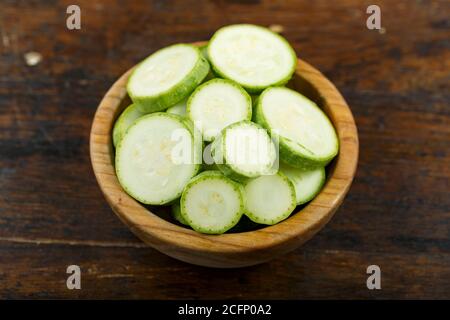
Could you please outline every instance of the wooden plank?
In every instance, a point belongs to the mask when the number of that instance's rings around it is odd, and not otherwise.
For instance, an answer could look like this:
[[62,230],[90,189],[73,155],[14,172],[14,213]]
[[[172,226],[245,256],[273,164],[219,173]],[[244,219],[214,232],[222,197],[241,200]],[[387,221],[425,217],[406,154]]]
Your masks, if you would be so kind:
[[[207,1],[200,3],[192,0],[113,2],[78,1],[82,11],[82,30],[69,32],[65,27],[65,10],[70,1],[39,1],[4,1],[0,14],[0,240],[0,297],[112,297],[248,297],[298,298],[302,297],[349,298],[391,297],[449,298],[450,213],[449,131],[449,5],[448,1],[381,1],[383,33],[367,30],[365,25],[367,1],[346,0],[332,3],[328,1]],[[228,272],[188,266],[144,247],[104,248],[103,243],[142,245],[112,213],[96,184],[89,161],[88,142],[92,118],[100,99],[119,75],[148,54],[165,45],[206,39],[220,26],[236,22],[284,25],[284,35],[294,46],[299,56],[325,73],[344,95],[354,114],[358,125],[361,150],[357,176],[348,196],[330,224],[301,249],[260,267]],[[119,266],[131,266],[132,277],[105,278],[96,285],[85,283],[90,292],[67,292],[64,286],[65,265],[78,258],[81,267],[99,265],[110,274],[128,274]],[[371,263],[379,263],[386,278],[379,293],[364,288],[365,269]],[[35,50],[42,54],[42,62],[34,67],[26,66],[22,54]],[[212,277],[221,285],[212,288],[205,283]],[[34,245],[35,241],[46,240],[60,244]],[[73,241],[89,242],[91,246],[72,246]],[[232,279],[229,288],[220,276]],[[16,244],[16,239],[27,240],[25,244]]]

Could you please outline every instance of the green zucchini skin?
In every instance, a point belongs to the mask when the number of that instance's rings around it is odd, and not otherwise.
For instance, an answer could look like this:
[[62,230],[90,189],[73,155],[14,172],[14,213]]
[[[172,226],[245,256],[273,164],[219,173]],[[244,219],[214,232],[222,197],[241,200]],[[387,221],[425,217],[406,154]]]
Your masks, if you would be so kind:
[[204,58],[208,60],[209,63],[209,58],[207,48],[208,50],[208,41],[207,43],[203,45],[198,47]]
[[228,76],[226,72],[215,65],[210,53],[210,46],[218,36],[221,31],[226,28],[231,26],[226,26],[216,31],[209,41],[207,45],[207,55],[211,65],[211,68],[216,76],[222,78],[229,79],[234,81],[241,85],[246,91],[252,94],[258,94],[268,87],[273,86],[282,86],[286,84],[292,77],[296,69],[298,61],[296,53],[287,40],[279,34],[274,32],[267,28],[261,26],[246,24],[234,25],[237,26],[250,26],[258,28],[266,31],[272,34],[282,41],[289,50],[293,65],[290,72],[283,78],[269,85],[261,86],[253,86],[241,83],[235,80]]
[[179,201],[176,201],[173,205],[172,203],[171,210],[172,216],[173,216],[175,220],[182,224],[186,226],[189,226],[189,223],[185,220],[181,214],[181,207]]
[[[169,47],[178,46],[188,46],[196,50],[198,57],[196,64],[190,73],[185,76],[185,78],[175,85],[164,92],[154,96],[140,96],[134,95],[130,87],[130,84],[134,77],[139,66],[153,56],[151,55],[142,61],[136,68],[130,76],[127,86],[128,93],[131,99],[143,113],[150,113],[162,111],[176,104],[186,98],[204,79],[209,74],[210,67],[208,62],[197,47],[187,44],[176,44]],[[160,50],[170,48],[167,47]]]
[[[282,136],[278,136],[279,148],[279,153],[281,161],[293,167],[306,170],[324,167],[329,164],[338,153],[339,149],[339,141],[336,135],[335,140],[336,148],[334,153],[327,157],[320,158],[316,157],[312,157],[305,154],[301,154],[297,151],[292,149],[292,147],[287,142],[290,140]],[[265,94],[273,87],[270,87],[261,93],[256,102],[253,119],[254,121],[269,131],[273,137],[274,133],[263,113],[262,108],[262,101]],[[333,128],[334,128],[328,118],[318,106],[315,103],[314,105],[323,115]],[[301,94],[293,90],[286,88],[296,94],[301,95]]]
[[132,125],[135,120],[144,115],[145,114],[139,111],[136,105],[132,104],[126,108],[118,118],[115,123],[113,129],[113,144],[115,148],[122,138],[128,128]]

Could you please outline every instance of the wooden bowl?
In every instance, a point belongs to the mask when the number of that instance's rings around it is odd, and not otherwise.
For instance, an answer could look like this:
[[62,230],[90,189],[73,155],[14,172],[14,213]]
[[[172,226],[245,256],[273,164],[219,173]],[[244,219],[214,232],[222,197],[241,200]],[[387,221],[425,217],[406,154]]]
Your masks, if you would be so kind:
[[316,102],[330,118],[338,134],[340,145],[339,154],[328,167],[327,181],[323,189],[314,199],[298,212],[278,224],[247,232],[216,235],[201,234],[168,221],[155,214],[124,192],[117,179],[114,167],[114,151],[111,134],[114,122],[123,109],[130,103],[126,90],[126,85],[131,69],[122,75],[113,85],[106,94],[98,107],[93,121],[90,138],[90,156],[94,172],[99,185],[108,203],[119,218],[143,241],[155,249],[172,257],[190,263],[205,266],[227,268],[249,266],[265,262],[296,248],[308,240],[328,222],[342,202],[349,189],[356,171],[359,148],[357,130],[352,113],[345,101],[333,84],[316,69],[299,58],[295,75],[288,85]]

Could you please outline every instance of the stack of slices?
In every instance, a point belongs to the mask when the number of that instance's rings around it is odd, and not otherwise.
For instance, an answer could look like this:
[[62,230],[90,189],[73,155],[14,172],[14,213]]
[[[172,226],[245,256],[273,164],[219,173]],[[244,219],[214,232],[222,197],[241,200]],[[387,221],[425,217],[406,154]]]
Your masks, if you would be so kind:
[[331,122],[316,104],[298,92],[284,86],[293,75],[297,61],[295,52],[285,39],[265,28],[253,25],[230,25],[217,31],[206,46],[200,47],[187,44],[176,44],[157,51],[140,63],[129,78],[127,89],[133,103],[118,117],[113,130],[113,141],[116,148],[116,171],[119,182],[127,193],[141,203],[155,205],[171,205],[174,218],[180,223],[202,233],[221,234],[237,225],[244,215],[257,224],[272,225],[286,219],[298,205],[308,202],[320,191],[325,180],[325,166],[338,154],[338,140]]

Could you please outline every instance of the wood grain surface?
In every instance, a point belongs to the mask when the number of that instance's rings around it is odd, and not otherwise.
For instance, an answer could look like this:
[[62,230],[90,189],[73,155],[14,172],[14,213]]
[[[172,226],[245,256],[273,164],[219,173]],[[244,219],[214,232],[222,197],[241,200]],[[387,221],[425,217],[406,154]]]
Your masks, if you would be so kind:
[[[70,31],[65,28],[66,10],[71,1],[0,1],[0,298],[292,298],[450,298],[450,84],[449,1],[376,1],[382,11],[382,31],[367,30],[365,8],[374,1],[233,1],[78,1],[82,14],[82,30]],[[322,71],[340,90],[351,107],[359,129],[360,155],[358,171],[349,194],[331,222],[303,247],[267,264],[238,270],[214,270],[179,262],[145,246],[113,214],[96,183],[89,160],[89,131],[96,107],[106,91],[123,72],[156,49],[175,42],[190,42],[209,38],[219,26],[239,22],[283,25],[284,35],[293,45],[298,55]],[[82,271],[82,290],[66,289],[66,266],[78,264]],[[368,290],[366,268],[374,263],[382,269],[382,290]],[[34,67],[25,64],[24,54],[31,51],[42,53],[42,61]]]

